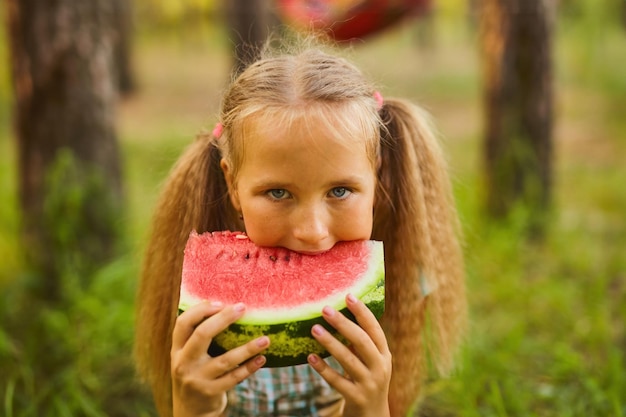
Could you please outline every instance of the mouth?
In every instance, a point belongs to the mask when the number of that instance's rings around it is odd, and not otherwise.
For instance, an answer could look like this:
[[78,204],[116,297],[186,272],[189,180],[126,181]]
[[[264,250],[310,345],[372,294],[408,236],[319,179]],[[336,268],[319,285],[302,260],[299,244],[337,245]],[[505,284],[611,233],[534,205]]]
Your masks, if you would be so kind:
[[304,251],[300,250],[296,251],[298,253],[302,255],[313,256],[321,255],[329,251],[331,249],[326,249],[324,250],[308,251]]

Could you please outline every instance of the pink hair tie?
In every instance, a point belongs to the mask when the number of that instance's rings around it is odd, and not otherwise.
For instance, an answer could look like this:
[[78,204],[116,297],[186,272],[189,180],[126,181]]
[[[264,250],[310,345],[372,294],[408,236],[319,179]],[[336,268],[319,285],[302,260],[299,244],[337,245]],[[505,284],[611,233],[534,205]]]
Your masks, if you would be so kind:
[[212,135],[217,139],[219,139],[221,137],[223,130],[223,124],[219,122],[217,122],[212,132]]
[[381,110],[383,106],[384,100],[382,94],[378,91],[374,91],[373,96],[376,101],[378,105],[377,110]]

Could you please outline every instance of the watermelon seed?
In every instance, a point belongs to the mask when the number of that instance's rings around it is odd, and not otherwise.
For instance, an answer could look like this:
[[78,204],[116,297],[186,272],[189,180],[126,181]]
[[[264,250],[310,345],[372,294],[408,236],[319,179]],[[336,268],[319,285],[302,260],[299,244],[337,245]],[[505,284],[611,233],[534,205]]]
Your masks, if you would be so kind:
[[245,259],[250,259],[250,253],[248,252],[247,254],[246,252]]
[[284,260],[286,261],[290,261],[290,256],[286,255],[288,256],[285,256]]
[[276,256],[272,255],[270,256],[270,260],[271,260],[275,262],[277,260]]

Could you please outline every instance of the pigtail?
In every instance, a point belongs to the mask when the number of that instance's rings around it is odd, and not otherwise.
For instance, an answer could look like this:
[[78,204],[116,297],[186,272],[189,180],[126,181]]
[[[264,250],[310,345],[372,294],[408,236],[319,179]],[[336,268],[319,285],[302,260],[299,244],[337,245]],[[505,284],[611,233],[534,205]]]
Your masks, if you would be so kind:
[[393,357],[393,372],[390,393],[392,415],[404,415],[419,395],[421,383],[427,378],[427,356],[439,372],[445,373],[451,369],[455,349],[460,342],[466,313],[462,257],[458,239],[458,223],[452,200],[452,195],[443,157],[424,111],[407,101],[392,99],[386,101],[380,112],[383,123],[378,175],[379,185],[375,206],[373,238],[384,241],[387,271],[386,296],[387,305],[383,323]]
[[135,345],[135,355],[139,373],[150,385],[160,416],[170,416],[172,412],[170,354],[172,333],[177,313],[184,249],[191,230],[199,232],[230,229],[236,230],[242,227],[227,195],[227,187],[220,165],[220,152],[211,135],[202,135],[191,144],[170,173],[156,206],[152,224],[152,234],[148,242],[138,291]]

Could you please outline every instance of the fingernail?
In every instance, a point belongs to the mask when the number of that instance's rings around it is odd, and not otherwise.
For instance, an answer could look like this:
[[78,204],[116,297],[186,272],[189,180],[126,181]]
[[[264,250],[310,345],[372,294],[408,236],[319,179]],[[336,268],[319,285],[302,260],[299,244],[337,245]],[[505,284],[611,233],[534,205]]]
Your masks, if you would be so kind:
[[354,304],[358,301],[356,297],[352,294],[351,293],[347,295],[347,301],[352,304]]
[[331,317],[335,314],[335,310],[328,306],[325,306],[322,310],[323,314],[329,317]]
[[320,325],[317,324],[312,327],[312,332],[317,335],[322,335],[324,332],[324,328]]
[[266,336],[262,336],[256,340],[256,343],[258,347],[264,347],[268,346],[270,341],[268,337]]
[[319,361],[319,357],[317,355],[311,354],[308,357],[310,363],[313,364],[317,364]]
[[222,307],[223,305],[223,303],[219,301],[211,301],[210,304],[211,306],[216,307]]
[[238,303],[234,305],[233,309],[237,312],[241,312],[245,310],[245,304],[241,303]]
[[254,359],[254,363],[259,366],[261,366],[266,362],[266,358],[263,356],[258,356]]

